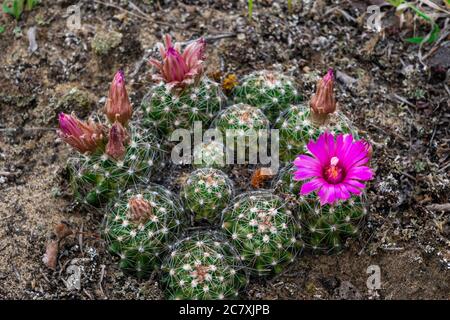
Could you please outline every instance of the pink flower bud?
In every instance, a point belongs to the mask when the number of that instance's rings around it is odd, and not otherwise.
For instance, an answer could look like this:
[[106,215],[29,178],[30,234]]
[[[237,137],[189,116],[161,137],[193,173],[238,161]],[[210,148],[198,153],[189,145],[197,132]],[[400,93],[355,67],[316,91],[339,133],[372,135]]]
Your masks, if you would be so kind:
[[63,140],[81,153],[85,153],[87,152],[92,153],[104,145],[104,128],[101,124],[97,124],[91,120],[84,122],[78,119],[74,114],[70,115],[59,113],[59,128],[58,134]]
[[183,88],[197,81],[203,71],[203,63],[205,59],[205,49],[206,43],[202,37],[188,45],[182,53],[180,48],[181,46],[178,42],[173,45],[170,35],[165,35],[165,46],[159,42],[158,46],[162,60],[150,59],[150,64],[154,66],[160,73],[153,75],[153,79],[167,83],[170,87],[179,88]]
[[118,120],[112,126],[109,132],[109,138],[108,142],[106,146],[106,153],[113,158],[117,160],[121,159],[125,156],[126,150],[126,145],[128,144],[129,138],[125,128],[121,124]]
[[106,102],[105,108],[105,112],[110,122],[113,123],[117,120],[123,125],[126,126],[128,122],[132,115],[132,109],[125,85],[125,80],[123,71],[119,70],[116,74],[111,84],[109,93],[108,98]]
[[313,119],[318,121],[319,123],[323,123],[327,118],[329,114],[335,112],[336,108],[336,102],[333,90],[334,88],[334,81],[333,70],[329,69],[328,73],[318,82],[317,87],[316,94],[311,98],[310,103]]

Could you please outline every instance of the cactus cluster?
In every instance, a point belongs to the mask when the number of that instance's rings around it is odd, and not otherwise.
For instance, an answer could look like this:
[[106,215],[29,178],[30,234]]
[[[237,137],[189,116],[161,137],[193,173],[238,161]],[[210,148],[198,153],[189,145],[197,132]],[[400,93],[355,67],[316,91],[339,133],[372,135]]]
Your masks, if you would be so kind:
[[271,122],[278,117],[282,111],[290,105],[300,103],[301,97],[295,87],[294,80],[282,74],[272,71],[263,70],[255,72],[249,75],[242,80],[242,83],[235,87],[233,91],[235,103],[245,103],[262,109]]
[[117,198],[107,209],[108,213],[104,232],[110,251],[120,257],[120,268],[135,273],[140,277],[146,276],[152,271],[159,268],[164,251],[188,223],[180,199],[170,191],[158,185],[152,184],[130,189]]
[[[96,205],[108,203],[103,235],[111,252],[120,258],[119,267],[140,277],[148,276],[152,271],[160,270],[167,297],[173,299],[235,299],[248,282],[248,273],[261,276],[281,272],[305,246],[320,250],[333,250],[341,248],[346,238],[357,233],[360,222],[365,215],[364,194],[365,182],[373,178],[374,173],[366,164],[370,160],[372,149],[364,140],[356,141],[357,133],[343,115],[335,113],[336,103],[333,92],[333,74],[331,70],[319,81],[316,94],[311,99],[309,108],[303,104],[292,79],[274,72],[264,71],[252,73],[239,85],[233,88],[236,79],[228,78],[235,104],[224,109],[225,99],[220,86],[203,75],[205,40],[192,41],[182,50],[180,43],[172,43],[171,36],[165,36],[165,44],[158,44],[161,60],[151,59],[150,63],[159,71],[152,76],[157,82],[141,102],[143,118],[136,122],[131,121],[132,110],[121,70],[116,74],[110,89],[104,112],[109,124],[91,120],[84,122],[74,116],[60,115],[60,137],[79,152],[69,160],[70,181],[76,196],[81,202]],[[235,197],[233,182],[220,168],[225,168],[225,157],[235,148],[228,145],[230,135],[238,140],[238,163],[251,163],[252,149],[258,146],[256,142],[278,116],[275,126],[279,130],[280,158],[289,164],[280,173],[271,190],[244,192]],[[217,130],[214,139],[194,146],[192,158],[194,171],[177,181],[183,181],[179,197],[164,187],[151,183],[155,168],[165,163],[158,133],[167,141],[168,135],[177,128],[190,129],[196,120]],[[266,180],[259,167],[249,183],[255,188],[260,188]],[[198,225],[209,222],[209,230],[198,231]],[[182,164],[192,157],[184,149]],[[193,224],[197,224],[197,231],[186,228]]]
[[312,140],[316,140],[321,133],[327,130],[335,134],[342,133],[351,133],[354,137],[358,137],[357,131],[352,125],[350,120],[344,115],[337,112],[330,114],[326,124],[318,124],[311,119],[311,109],[303,104],[291,106],[285,110],[276,121],[274,127],[279,130],[279,152],[280,160],[284,162],[292,162],[297,155],[304,152],[305,144]]
[[268,191],[256,191],[242,194],[233,199],[233,203],[223,214],[222,228],[229,235],[231,243],[235,246],[242,260],[252,271],[255,275],[266,275],[273,272],[280,273],[287,264],[293,261],[296,255],[302,247],[302,243],[298,236],[300,230],[299,225],[291,211],[286,207],[284,201],[279,197]]
[[216,222],[220,219],[220,213],[228,204],[234,193],[232,182],[225,173],[217,169],[211,168],[203,168],[192,172],[186,181],[181,192],[185,205],[193,215],[195,221],[200,221],[205,220],[211,223]]
[[318,252],[335,252],[341,250],[346,239],[357,236],[361,226],[367,213],[364,194],[358,196],[354,196],[345,201],[341,201],[335,204],[329,204],[321,205],[319,200],[316,195],[312,194],[304,195],[300,195],[301,183],[293,179],[295,168],[292,164],[280,170],[278,177],[274,181],[273,185],[275,192],[287,201],[289,207],[297,215],[302,227],[302,238],[306,247]]
[[127,188],[127,186],[143,183],[148,183],[150,178],[157,168],[164,165],[164,154],[161,150],[159,141],[150,130],[142,128],[138,123],[129,125],[130,141],[126,147],[123,157],[119,159],[115,159],[103,151],[90,154],[85,154],[77,153],[68,159],[68,168],[70,175],[70,184],[75,197],[80,203],[98,206],[106,203],[121,191]]
[[172,245],[162,265],[162,269],[164,273],[163,279],[163,283],[166,289],[166,296],[170,299],[190,299],[201,300],[205,299],[209,300],[214,299],[237,299],[239,291],[245,287],[248,281],[247,275],[245,269],[233,247],[220,232],[214,231],[197,231]]
[[182,128],[186,129],[190,129],[194,121],[201,121],[205,124],[209,124],[213,119],[216,113],[222,109],[225,103],[225,98],[218,83],[208,79],[207,77],[202,77],[199,81],[196,86],[187,87],[182,90],[174,90],[169,84],[162,82],[154,86],[144,98],[141,106],[145,114],[146,125],[155,129],[162,135],[169,135],[173,130]]

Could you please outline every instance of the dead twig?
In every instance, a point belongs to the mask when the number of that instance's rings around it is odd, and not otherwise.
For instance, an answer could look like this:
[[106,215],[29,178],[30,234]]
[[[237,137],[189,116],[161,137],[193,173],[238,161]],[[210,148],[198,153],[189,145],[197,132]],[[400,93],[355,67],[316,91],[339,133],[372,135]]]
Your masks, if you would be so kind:
[[431,211],[449,212],[450,210],[450,203],[447,203],[443,204],[431,204],[426,206],[427,209]]
[[[101,1],[97,0],[93,0],[93,2],[109,7],[111,7],[126,13],[137,18],[143,19],[143,20],[161,25],[167,26],[173,28],[180,29],[184,29],[184,27],[183,26],[177,27],[175,24],[171,23],[164,22],[159,20],[157,22],[148,15],[144,13],[139,9],[138,13],[125,9],[118,5],[112,3],[108,3]],[[199,30],[192,29],[191,27],[191,30],[197,31]],[[136,6],[134,5],[134,10]]]
[[0,171],[0,176],[11,177],[9,176],[14,176],[18,174],[17,172],[10,172],[4,171]]
[[107,297],[104,292],[102,285],[103,279],[104,279],[105,271],[105,267],[106,267],[103,263],[101,266],[101,272],[99,282],[99,287],[101,292],[104,297]]
[[410,102],[405,98],[395,93],[388,96],[389,99],[396,102],[400,102],[409,106],[414,107],[416,106]]
[[56,128],[36,127],[30,127],[28,128],[0,128],[0,132],[7,132],[24,131],[55,131],[58,129]]
[[78,239],[80,248],[80,252],[83,253],[83,231],[84,223],[82,223],[80,229],[80,230],[78,234]]

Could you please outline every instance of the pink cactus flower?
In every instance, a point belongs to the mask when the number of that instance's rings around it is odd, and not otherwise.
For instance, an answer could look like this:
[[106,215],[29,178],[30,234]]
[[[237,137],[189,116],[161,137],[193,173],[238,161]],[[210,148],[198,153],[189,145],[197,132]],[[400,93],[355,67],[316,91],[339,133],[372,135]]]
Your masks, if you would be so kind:
[[150,64],[157,68],[160,73],[153,75],[153,79],[157,81],[162,81],[169,85],[170,88],[183,88],[196,82],[203,72],[203,63],[205,59],[205,46],[206,44],[203,38],[198,39],[187,46],[181,54],[181,44],[179,43],[172,44],[172,40],[170,35],[165,35],[165,46],[161,43],[157,43],[162,60],[150,59]]
[[111,157],[116,160],[123,159],[126,153],[126,146],[129,142],[129,138],[128,134],[126,130],[118,120],[112,126],[109,132],[109,137],[108,142],[106,146],[106,153]]
[[371,180],[374,176],[372,169],[365,165],[369,160],[369,149],[367,144],[364,140],[354,141],[352,135],[348,134],[340,134],[335,137],[331,133],[325,132],[319,136],[318,141],[310,141],[307,145],[308,150],[312,155],[299,155],[294,162],[297,170],[294,173],[294,181],[310,180],[302,185],[300,195],[306,195],[317,190],[321,205],[328,204],[333,204],[340,200],[346,200],[350,198],[352,194],[360,195],[365,187],[364,181]]
[[81,153],[91,153],[96,151],[100,147],[104,145],[104,128],[101,124],[97,124],[91,120],[84,122],[78,119],[74,114],[70,115],[60,113],[58,118],[59,122],[59,127],[58,134],[63,140]]
[[328,73],[318,82],[317,87],[316,94],[312,97],[310,101],[310,105],[312,113],[313,120],[319,124],[323,124],[326,120],[329,114],[335,112],[336,108],[336,102],[333,90],[334,88],[334,78],[333,69],[329,69]]
[[125,85],[125,80],[123,71],[119,70],[116,74],[111,84],[108,98],[106,102],[105,108],[105,112],[110,122],[113,123],[117,120],[123,125],[126,126],[128,122],[132,115],[132,109]]

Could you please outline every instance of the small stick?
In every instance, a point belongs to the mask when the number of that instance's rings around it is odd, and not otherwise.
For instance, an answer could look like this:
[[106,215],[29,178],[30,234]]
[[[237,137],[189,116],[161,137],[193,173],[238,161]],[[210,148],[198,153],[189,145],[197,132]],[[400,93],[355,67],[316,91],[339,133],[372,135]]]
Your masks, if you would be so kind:
[[18,174],[16,172],[12,172],[0,171],[0,176],[6,176],[4,177],[14,176]]
[[80,252],[84,253],[83,252],[83,229],[84,223],[82,223],[80,229],[80,231],[78,237],[80,249]]
[[14,132],[19,130],[28,131],[54,131],[58,129],[54,128],[38,127],[37,127],[30,127],[26,128],[0,128],[0,132],[7,132],[11,131]]

